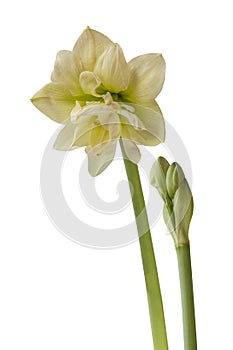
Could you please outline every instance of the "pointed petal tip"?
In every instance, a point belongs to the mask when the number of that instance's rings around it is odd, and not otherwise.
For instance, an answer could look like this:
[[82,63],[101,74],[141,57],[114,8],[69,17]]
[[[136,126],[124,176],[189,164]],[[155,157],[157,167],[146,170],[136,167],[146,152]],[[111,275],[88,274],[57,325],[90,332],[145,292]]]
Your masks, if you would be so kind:
[[89,71],[93,71],[97,60],[101,55],[109,46],[113,44],[111,40],[106,36],[100,32],[92,29],[88,26],[82,33],[77,40],[74,46],[73,51],[76,57],[81,61],[83,65],[83,69]]
[[122,138],[122,142],[124,149],[125,154],[127,158],[128,159],[135,164],[138,164],[141,158],[141,154],[139,149],[136,143],[129,139]]
[[170,165],[170,164],[165,157],[161,156],[159,156],[157,160],[160,164],[164,166],[166,169],[167,170]]
[[163,86],[165,78],[165,62],[162,55],[163,54],[152,53],[148,54],[144,54],[140,56],[134,58],[128,63],[130,68],[130,80],[128,88],[125,92],[126,96],[131,100],[139,102],[153,100],[157,97],[161,90]]
[[86,149],[85,150],[88,156],[88,170],[91,176],[95,177],[99,175],[110,165],[113,160],[115,154],[116,146],[116,141],[111,141],[113,142],[107,142],[101,145],[97,145],[93,148],[94,147],[86,147]]
[[102,54],[98,59],[95,66],[94,71],[99,77],[106,89],[114,93],[118,93],[127,89],[129,83],[130,77],[130,69],[125,59],[123,51],[119,44],[112,43]]

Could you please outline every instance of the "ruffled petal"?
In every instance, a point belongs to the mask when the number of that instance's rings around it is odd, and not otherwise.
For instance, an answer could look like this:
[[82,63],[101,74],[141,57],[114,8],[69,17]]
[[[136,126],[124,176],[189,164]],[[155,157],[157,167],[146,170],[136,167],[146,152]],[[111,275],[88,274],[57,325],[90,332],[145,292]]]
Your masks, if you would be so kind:
[[105,144],[99,145],[93,148],[92,147],[88,147],[87,146],[86,151],[88,155],[88,169],[91,176],[96,176],[103,172],[109,165],[112,161],[114,157],[116,148],[116,141],[112,141],[114,142],[106,142]]
[[101,147],[107,142],[109,141],[109,133],[105,128],[100,125],[98,125],[93,129],[91,133],[91,137],[89,145],[92,147],[94,147],[98,145]]
[[87,105],[86,105],[78,111],[76,115],[77,117],[82,116],[89,116],[94,115],[96,116],[100,114],[105,114],[107,109],[107,106],[105,104],[101,103],[91,103]]
[[147,101],[154,100],[160,92],[162,88],[164,82],[165,76],[165,62],[161,54],[146,54],[135,58],[128,63],[131,70],[131,75],[129,85],[123,96],[134,102],[141,103]]
[[101,126],[102,130],[107,130],[109,133],[109,138],[112,139],[119,138],[120,134],[120,128],[121,126],[119,117],[117,113],[117,110],[111,105],[106,105],[102,103],[94,103],[96,104],[91,104],[86,106],[82,108],[81,109],[78,103],[74,109],[73,109],[71,114],[73,122],[76,123],[80,123],[80,120],[89,120],[84,118],[92,116],[96,117],[95,122],[95,124]]
[[80,84],[84,93],[87,94],[89,94],[95,96],[101,96],[96,92],[97,88],[101,85],[101,81],[100,80],[96,75],[95,73],[87,71],[85,71],[81,73],[79,78]]
[[[141,120],[135,114],[128,110],[121,108],[118,113],[119,115],[124,117],[128,119],[129,123],[136,129],[143,130],[141,129],[145,129],[145,128]],[[122,105],[123,107],[123,104]]]
[[88,27],[81,35],[78,39],[74,47],[73,51],[78,60],[81,60],[83,67],[83,71],[93,71],[95,64],[97,60],[101,55],[109,46],[113,44],[111,40],[100,32],[93,30]]
[[82,108],[81,107],[80,103],[77,101],[76,100],[76,104],[75,106],[72,110],[70,114],[70,118],[71,122],[76,122],[78,114],[79,114]]
[[71,112],[75,105],[75,98],[71,96],[69,90],[65,89],[63,85],[56,83],[51,83],[46,85],[40,90],[32,97],[31,101],[35,106],[37,108],[43,113],[53,120],[59,123],[65,123],[69,118]]
[[126,89],[128,85],[130,76],[130,71],[122,50],[118,44],[112,44],[98,59],[94,71],[98,76],[106,89],[113,93],[117,93]]
[[134,129],[132,126],[128,125],[122,125],[121,131],[121,135],[122,139],[128,139],[134,142],[135,143],[147,146],[155,146],[159,144],[160,143],[157,138],[152,135],[151,133],[145,130],[141,130],[141,131]]
[[138,163],[141,157],[140,151],[139,150],[137,146],[134,142],[130,140],[122,139],[123,144],[125,153],[129,160],[136,164]]
[[80,117],[78,121],[74,123],[69,121],[61,131],[58,136],[54,144],[54,148],[58,150],[69,150],[80,147],[86,146],[91,144],[93,130],[97,130],[96,121],[96,116],[86,116],[84,117]]
[[77,126],[74,124],[70,122],[68,122],[60,132],[58,135],[53,147],[57,150],[71,150],[73,147],[73,145],[76,140],[77,130]]
[[104,113],[99,113],[98,118],[98,119],[102,126],[108,130],[109,130],[110,126],[112,128],[117,128],[117,130],[120,125],[120,120],[118,115],[111,106],[105,106],[106,108],[104,109],[106,109]]
[[71,94],[75,96],[82,95],[83,93],[79,82],[79,78],[80,74],[83,70],[81,61],[74,57],[74,53],[70,51],[66,51],[65,50],[58,52],[55,63],[54,70],[52,73],[51,78],[52,81],[55,82],[62,84],[66,89],[70,91]]
[[140,105],[128,103],[120,103],[121,107],[127,105],[133,110],[132,114],[136,116],[142,123],[143,127],[140,129],[135,129],[135,124],[131,124],[129,119],[122,117],[121,118],[123,125],[122,129],[124,134],[128,135],[128,139],[131,139],[133,136],[132,140],[138,143],[146,145],[157,145],[165,140],[165,127],[164,120],[162,114],[158,111]]
[[121,125],[118,121],[117,123],[109,125],[108,127],[109,135],[109,140],[115,140],[120,138],[121,126]]

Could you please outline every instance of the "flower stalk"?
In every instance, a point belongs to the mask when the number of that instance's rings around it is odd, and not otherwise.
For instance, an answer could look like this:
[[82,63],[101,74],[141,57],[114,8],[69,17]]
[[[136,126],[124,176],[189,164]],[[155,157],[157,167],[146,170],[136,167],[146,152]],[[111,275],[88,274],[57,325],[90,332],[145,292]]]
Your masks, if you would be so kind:
[[184,346],[185,350],[196,350],[197,348],[196,330],[195,319],[194,296],[193,291],[192,268],[191,263],[190,250],[190,246],[188,242],[187,244],[179,246],[176,249],[179,271],[180,280],[181,296],[182,303],[183,323],[184,342]]
[[120,143],[127,175],[130,187],[137,228],[138,230],[139,240],[143,267],[146,285],[152,332],[154,348],[156,350],[167,350],[168,346],[165,321],[160,287],[159,280],[151,235],[148,220],[142,188],[138,169],[137,165],[129,160],[126,154],[122,140],[120,138]]

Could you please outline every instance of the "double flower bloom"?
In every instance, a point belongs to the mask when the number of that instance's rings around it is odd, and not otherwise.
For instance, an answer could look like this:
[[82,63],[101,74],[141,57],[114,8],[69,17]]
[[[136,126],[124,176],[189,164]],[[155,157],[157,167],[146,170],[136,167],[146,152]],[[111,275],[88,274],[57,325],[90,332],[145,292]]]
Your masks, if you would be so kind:
[[32,102],[39,110],[55,121],[65,125],[57,137],[54,147],[59,150],[69,150],[85,146],[89,161],[89,171],[92,176],[100,174],[110,163],[114,157],[117,142],[121,137],[127,157],[136,164],[141,157],[137,144],[151,146],[156,145],[164,141],[165,131],[163,116],[155,100],[162,88],[165,75],[165,63],[161,54],[147,54],[134,58],[128,64],[119,45],[112,42],[109,38],[98,32],[87,28],[78,39],[72,51],[60,51],[57,56],[50,83],[46,85],[33,96]]

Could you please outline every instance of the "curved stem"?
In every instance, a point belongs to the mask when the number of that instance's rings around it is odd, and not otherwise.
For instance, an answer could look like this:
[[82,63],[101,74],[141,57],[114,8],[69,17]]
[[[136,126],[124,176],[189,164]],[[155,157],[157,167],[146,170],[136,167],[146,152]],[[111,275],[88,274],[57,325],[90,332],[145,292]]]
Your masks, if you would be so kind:
[[167,350],[168,348],[166,329],[164,315],[162,300],[159,281],[155,258],[153,246],[144,199],[137,165],[131,162],[127,157],[124,148],[122,140],[120,138],[120,143],[123,156],[131,193],[134,210],[138,232],[141,251],[142,261],[146,285],[149,309],[154,347],[155,350]]
[[176,249],[177,254],[179,271],[181,292],[182,303],[183,319],[184,346],[185,350],[196,350],[197,348],[196,332],[195,319],[194,298],[193,291],[192,272],[190,252],[190,246],[188,242],[187,244],[179,246]]

